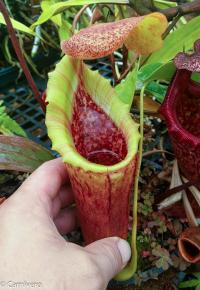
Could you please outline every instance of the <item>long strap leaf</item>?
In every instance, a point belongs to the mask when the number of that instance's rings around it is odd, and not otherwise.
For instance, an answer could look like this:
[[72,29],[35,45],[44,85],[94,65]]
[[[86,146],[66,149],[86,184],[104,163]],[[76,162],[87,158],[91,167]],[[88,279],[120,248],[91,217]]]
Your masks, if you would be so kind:
[[55,4],[50,6],[49,9],[45,10],[40,16],[36,22],[32,24],[32,28],[45,22],[49,20],[53,16],[58,14],[64,11],[68,8],[72,6],[79,6],[91,4],[106,3],[129,4],[128,3],[130,2],[127,0],[120,0],[116,1],[108,0],[68,0],[70,1],[59,2]]
[[32,172],[43,163],[46,161],[53,159],[53,155],[50,151],[38,144],[26,138],[13,136],[6,136],[0,135],[0,170],[14,170],[24,172]]

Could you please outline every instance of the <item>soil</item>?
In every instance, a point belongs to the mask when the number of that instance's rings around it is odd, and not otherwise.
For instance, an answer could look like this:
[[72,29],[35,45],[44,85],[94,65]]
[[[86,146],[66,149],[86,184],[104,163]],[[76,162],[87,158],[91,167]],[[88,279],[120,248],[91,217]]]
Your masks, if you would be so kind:
[[26,173],[22,173],[15,171],[1,171],[0,178],[0,199],[4,197],[8,198],[12,193],[16,191],[25,179],[27,178],[28,174]]
[[112,285],[107,288],[107,290],[149,290],[174,290],[175,288],[172,281],[174,280],[177,274],[177,272],[173,269],[171,269],[161,274],[157,280],[150,280],[146,282],[142,283],[142,285],[141,286],[137,286],[131,285],[132,286],[120,285]]

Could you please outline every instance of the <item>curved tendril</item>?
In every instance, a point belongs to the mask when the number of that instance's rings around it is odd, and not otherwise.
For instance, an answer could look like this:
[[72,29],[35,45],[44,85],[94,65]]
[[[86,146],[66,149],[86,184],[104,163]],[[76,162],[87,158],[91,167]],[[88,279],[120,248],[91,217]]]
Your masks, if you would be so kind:
[[134,186],[133,197],[133,222],[132,229],[131,244],[132,256],[130,261],[126,267],[115,277],[115,280],[120,281],[124,281],[129,279],[132,278],[135,273],[137,269],[137,217],[138,197],[138,192],[139,176],[142,158],[143,145],[144,125],[143,127],[144,121],[144,102],[143,102],[146,85],[144,85],[141,90],[140,95],[140,134],[141,138],[139,144],[138,160],[136,173]]

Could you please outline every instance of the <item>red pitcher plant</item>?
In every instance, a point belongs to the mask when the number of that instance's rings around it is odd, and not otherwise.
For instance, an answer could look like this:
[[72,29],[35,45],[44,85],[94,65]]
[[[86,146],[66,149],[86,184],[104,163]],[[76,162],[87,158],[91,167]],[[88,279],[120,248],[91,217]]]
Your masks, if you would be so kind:
[[[194,78],[193,73],[200,73],[200,40],[197,40],[194,45],[194,53],[188,54],[184,53],[180,53],[175,57],[174,62],[177,68],[176,73],[169,88],[166,98],[160,109],[161,114],[165,117],[169,133],[177,160],[179,169],[182,176],[182,181],[179,175],[179,186],[182,182],[197,181],[200,177],[200,128],[199,124],[200,120],[200,84],[192,79]],[[191,227],[184,232],[179,239],[179,249],[182,256],[190,263],[196,263],[200,262],[200,229],[195,217],[200,216],[200,188],[199,183],[195,186],[191,185],[187,194],[184,190],[170,198],[176,201],[182,199],[188,221]],[[172,214],[176,216],[180,211],[175,207],[171,211]]]
[[[130,210],[130,196],[133,186],[137,163],[138,147],[140,136],[138,130],[139,125],[134,122],[129,112],[131,106],[121,101],[117,92],[111,85],[109,81],[103,78],[100,74],[89,69],[83,60],[103,57],[111,54],[123,45],[138,54],[148,54],[160,48],[162,44],[161,36],[167,26],[166,18],[162,14],[154,13],[146,16],[129,18],[111,23],[97,24],[82,30],[71,38],[62,43],[62,50],[67,54],[57,65],[55,71],[50,72],[46,96],[47,105],[46,114],[46,122],[48,133],[53,145],[53,149],[60,153],[66,166],[75,195],[76,203],[81,227],[86,244],[105,237],[116,236],[126,239],[128,232],[128,225]],[[134,238],[133,253],[133,259],[129,268],[119,279],[129,278],[136,269],[136,242]]]

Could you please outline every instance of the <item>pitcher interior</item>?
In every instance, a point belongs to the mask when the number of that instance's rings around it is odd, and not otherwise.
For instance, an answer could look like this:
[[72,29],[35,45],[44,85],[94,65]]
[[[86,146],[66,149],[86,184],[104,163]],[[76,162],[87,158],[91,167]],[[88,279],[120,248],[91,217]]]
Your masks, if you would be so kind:
[[200,137],[200,88],[200,84],[199,84],[192,82],[187,88],[179,97],[177,101],[175,111],[176,109],[176,115],[179,121],[183,128],[189,132],[197,137]]
[[84,157],[90,161],[94,163],[105,165],[113,165],[121,161],[126,157],[127,153],[127,147],[125,138],[122,132],[106,114],[100,107],[95,104],[90,95],[86,91],[83,85],[81,83],[75,95],[73,109],[73,117],[71,126],[71,130],[75,146],[78,152]]

